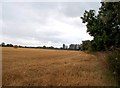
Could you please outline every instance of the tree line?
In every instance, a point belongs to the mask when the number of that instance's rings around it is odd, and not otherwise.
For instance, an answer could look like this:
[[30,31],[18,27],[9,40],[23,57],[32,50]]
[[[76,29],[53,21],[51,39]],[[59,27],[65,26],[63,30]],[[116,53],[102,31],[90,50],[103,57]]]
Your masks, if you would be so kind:
[[87,33],[88,31],[89,35],[93,36],[93,40],[89,41],[90,40],[84,41],[82,43],[83,47],[85,50],[89,50],[87,49],[94,51],[103,51],[111,49],[112,47],[117,48],[119,48],[120,46],[120,8],[119,10],[120,6],[120,2],[101,2],[101,7],[100,7],[97,15],[95,14],[95,10],[93,10],[85,11],[85,12],[81,18],[83,23],[85,23],[87,28]]
[[[5,44],[3,41],[0,45],[0,46],[4,47],[8,47],[19,48],[30,48],[43,49],[49,49],[62,50],[81,50],[79,49],[73,49],[61,47],[59,48],[51,46],[48,46],[50,47],[43,45],[45,46],[25,46],[17,45],[9,44]],[[63,45],[64,45],[64,44],[63,43]]]
[[108,51],[112,52],[107,56],[107,61],[109,65],[110,73],[111,71],[113,75],[113,77],[114,75],[117,80],[119,87],[120,85],[120,1],[118,2],[101,2],[101,7],[99,9],[98,14],[95,14],[95,10],[91,10],[87,11],[84,12],[83,17],[81,17],[83,23],[85,23],[87,28],[87,33],[88,31],[89,35],[93,36],[93,40],[89,41],[91,40],[82,41],[82,44],[83,50],[96,51]]
[[44,45],[45,46],[36,46],[38,47],[26,46],[17,45],[9,44],[5,44],[3,41],[0,45],[0,46],[4,47],[8,47],[21,48],[36,48],[49,49],[59,49],[52,46],[48,47]]

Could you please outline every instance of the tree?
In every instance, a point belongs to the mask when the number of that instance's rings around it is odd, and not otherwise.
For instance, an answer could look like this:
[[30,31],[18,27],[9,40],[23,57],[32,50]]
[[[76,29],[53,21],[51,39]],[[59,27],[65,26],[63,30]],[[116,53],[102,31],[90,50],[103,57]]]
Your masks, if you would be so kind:
[[63,49],[65,49],[65,44],[63,44]]
[[5,46],[9,47],[13,47],[13,45],[12,44],[8,44]]
[[84,24],[85,22],[87,27],[87,32],[92,36],[94,37],[92,43],[90,44],[94,44],[96,45],[95,48],[97,50],[105,50],[110,48],[111,46],[120,47],[120,8],[119,10],[120,6],[120,2],[101,2],[102,5],[101,6],[99,9],[99,11],[97,15],[96,15],[94,10],[85,11],[84,15],[81,18]]
[[82,41],[82,50],[88,50],[90,46],[90,40],[85,40],[87,41]]
[[45,49],[46,47],[44,44],[43,48]]
[[12,46],[15,48],[18,48],[18,46],[16,45]]
[[5,46],[5,43],[3,41],[1,45],[4,46]]

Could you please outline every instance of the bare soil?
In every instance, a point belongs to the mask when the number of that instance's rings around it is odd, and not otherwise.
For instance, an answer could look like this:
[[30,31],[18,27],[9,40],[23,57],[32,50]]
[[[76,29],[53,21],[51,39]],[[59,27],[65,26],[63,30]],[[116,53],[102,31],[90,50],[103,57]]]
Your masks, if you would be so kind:
[[16,48],[2,48],[2,82],[4,86],[29,86],[27,85],[34,86],[71,86],[112,86],[116,85],[111,78],[108,81],[107,76],[108,69],[105,63],[104,57],[105,58],[104,54],[100,54],[100,57],[96,55],[90,54],[80,51],[59,50],[36,49]]

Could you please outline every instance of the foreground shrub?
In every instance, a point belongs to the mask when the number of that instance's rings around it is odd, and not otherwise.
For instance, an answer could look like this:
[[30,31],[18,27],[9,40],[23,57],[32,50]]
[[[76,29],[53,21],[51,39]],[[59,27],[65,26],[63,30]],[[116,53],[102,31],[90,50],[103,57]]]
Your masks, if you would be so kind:
[[117,78],[118,82],[118,85],[120,85],[120,50],[115,50],[110,53],[112,54],[109,54],[107,59],[109,66],[110,69],[113,75]]

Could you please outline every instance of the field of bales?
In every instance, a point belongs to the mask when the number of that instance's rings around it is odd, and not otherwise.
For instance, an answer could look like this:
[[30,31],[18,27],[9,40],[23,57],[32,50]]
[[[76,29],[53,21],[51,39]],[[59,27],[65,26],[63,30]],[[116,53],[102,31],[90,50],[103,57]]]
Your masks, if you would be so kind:
[[91,54],[80,51],[59,50],[37,49],[19,48],[4,48],[6,47],[2,48],[2,85],[5,86],[113,86],[117,84],[114,81],[108,77],[108,70],[104,54],[99,54],[99,56],[96,54]]

